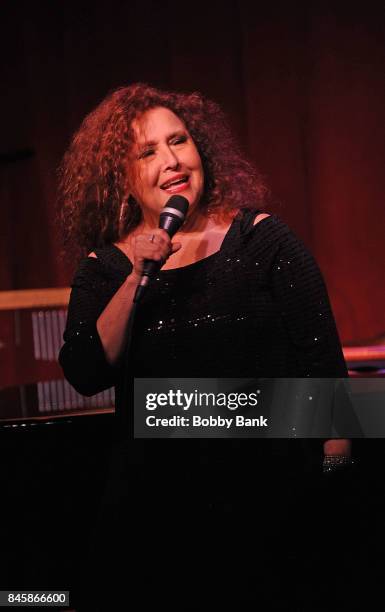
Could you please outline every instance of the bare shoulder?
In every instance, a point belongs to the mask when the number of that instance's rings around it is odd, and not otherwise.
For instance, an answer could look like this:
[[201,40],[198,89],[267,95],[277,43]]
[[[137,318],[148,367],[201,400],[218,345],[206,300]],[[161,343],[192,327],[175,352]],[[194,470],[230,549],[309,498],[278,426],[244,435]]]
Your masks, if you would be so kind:
[[91,252],[88,256],[88,257],[93,258],[97,258],[97,255],[93,252]]
[[254,220],[253,225],[255,225],[264,219],[270,216],[270,214],[266,213],[261,213],[257,215],[256,216]]

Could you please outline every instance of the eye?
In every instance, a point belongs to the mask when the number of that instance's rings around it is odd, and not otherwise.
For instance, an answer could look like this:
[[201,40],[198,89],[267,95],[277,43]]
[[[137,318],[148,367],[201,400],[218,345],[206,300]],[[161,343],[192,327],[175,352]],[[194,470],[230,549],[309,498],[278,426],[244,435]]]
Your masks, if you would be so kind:
[[172,140],[172,144],[181,144],[187,141],[187,137],[186,135],[182,135],[177,137]]
[[141,153],[139,157],[139,159],[141,159],[149,157],[155,153],[155,150],[153,149],[147,149]]

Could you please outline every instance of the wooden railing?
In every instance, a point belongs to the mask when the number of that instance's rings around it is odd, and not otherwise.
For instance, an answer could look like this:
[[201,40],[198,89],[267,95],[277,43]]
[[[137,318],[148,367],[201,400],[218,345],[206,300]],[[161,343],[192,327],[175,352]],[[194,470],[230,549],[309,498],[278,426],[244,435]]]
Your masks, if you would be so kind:
[[67,307],[69,300],[70,292],[70,288],[66,287],[62,288],[54,288],[32,289],[4,291],[0,291],[0,310],[5,311],[11,311],[25,309],[63,307]]

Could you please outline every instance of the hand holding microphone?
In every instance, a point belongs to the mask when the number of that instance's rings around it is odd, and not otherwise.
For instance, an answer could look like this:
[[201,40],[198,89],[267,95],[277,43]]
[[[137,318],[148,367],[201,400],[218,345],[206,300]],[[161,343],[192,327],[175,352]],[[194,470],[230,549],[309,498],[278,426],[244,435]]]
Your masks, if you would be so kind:
[[141,299],[151,279],[158,271],[168,258],[172,254],[182,248],[180,243],[171,244],[171,239],[185,221],[189,203],[185,197],[175,195],[168,200],[160,215],[159,224],[159,229],[155,230],[151,236],[145,235],[138,235],[135,240],[133,271],[140,279],[134,298],[134,303],[138,303]]
[[181,248],[180,243],[172,243],[170,237],[165,230],[159,228],[154,230],[152,234],[138,234],[133,241],[133,274],[138,280],[139,285],[144,274],[144,270],[146,263],[151,262],[156,266],[156,272],[165,263],[170,255]]

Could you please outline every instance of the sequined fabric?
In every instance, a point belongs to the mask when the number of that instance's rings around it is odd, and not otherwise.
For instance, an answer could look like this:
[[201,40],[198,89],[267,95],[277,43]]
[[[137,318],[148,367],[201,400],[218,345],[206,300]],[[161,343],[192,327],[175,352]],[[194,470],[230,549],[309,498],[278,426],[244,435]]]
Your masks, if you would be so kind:
[[[253,226],[254,212],[244,210],[233,222],[218,252],[199,261],[181,268],[161,271],[154,280],[136,314],[131,350],[129,376],[169,377],[342,377],[347,374],[339,340],[325,285],[314,259],[284,223],[274,214]],[[102,345],[96,329],[96,320],[133,267],[130,262],[116,246],[96,250],[97,258],[88,258],[82,261],[73,282],[64,345],[60,354],[60,362],[69,381],[82,393],[93,394],[113,385],[121,386],[123,369],[110,366],[105,359]]]

